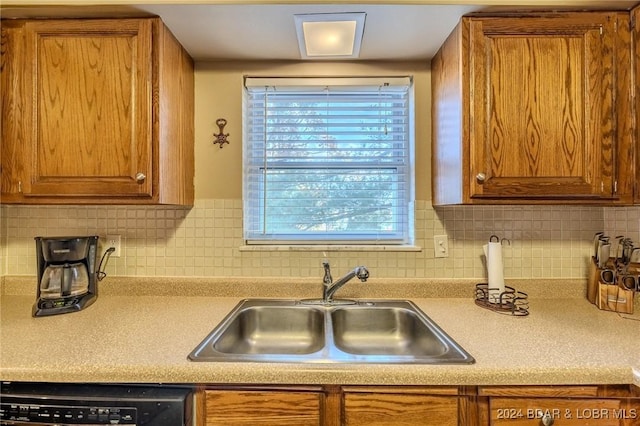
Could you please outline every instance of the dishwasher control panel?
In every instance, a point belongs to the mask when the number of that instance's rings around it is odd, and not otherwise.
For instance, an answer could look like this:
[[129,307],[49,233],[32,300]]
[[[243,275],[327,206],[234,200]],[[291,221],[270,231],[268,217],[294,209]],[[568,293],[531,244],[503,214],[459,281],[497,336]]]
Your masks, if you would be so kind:
[[157,426],[193,426],[193,387],[174,385],[135,384],[51,383],[2,382],[0,390],[0,425],[6,426],[32,424],[40,426],[54,425],[59,426],[86,425],[99,426],[116,425]]
[[0,405],[0,419],[9,425],[14,422],[60,425],[61,424],[67,424],[71,425],[82,424],[101,425],[136,424],[137,412],[135,408],[127,407],[85,406],[80,407],[64,405],[51,405],[15,403],[6,402],[4,397]]

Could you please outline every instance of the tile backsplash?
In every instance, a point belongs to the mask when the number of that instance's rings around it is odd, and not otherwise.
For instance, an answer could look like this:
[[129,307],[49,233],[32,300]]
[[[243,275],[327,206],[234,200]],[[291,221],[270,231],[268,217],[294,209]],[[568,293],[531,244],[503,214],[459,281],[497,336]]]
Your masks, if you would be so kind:
[[[1,275],[35,275],[36,265],[34,236],[41,236],[121,234],[122,238],[122,257],[109,259],[106,270],[112,276],[192,276],[196,277],[263,276],[304,277],[321,276],[322,252],[305,250],[283,251],[242,251],[242,203],[240,199],[211,200],[197,200],[193,208],[149,206],[19,206],[7,205],[0,207]],[[640,243],[640,207],[609,208],[572,206],[454,206],[433,208],[429,202],[417,201],[416,206],[416,244],[422,251],[332,251],[327,253],[337,276],[359,263],[367,265],[376,276],[390,278],[470,278],[482,280],[486,275],[482,255],[482,246],[492,234],[510,240],[504,250],[505,278],[584,278],[594,233],[603,230],[612,235],[624,234]],[[448,234],[450,257],[434,258],[433,235]]]

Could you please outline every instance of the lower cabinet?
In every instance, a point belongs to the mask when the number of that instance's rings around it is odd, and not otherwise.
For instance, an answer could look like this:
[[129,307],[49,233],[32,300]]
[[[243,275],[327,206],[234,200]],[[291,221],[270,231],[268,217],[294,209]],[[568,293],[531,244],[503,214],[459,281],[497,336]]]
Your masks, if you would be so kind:
[[510,386],[508,387],[479,387],[478,406],[483,418],[488,419],[481,424],[498,425],[539,425],[570,426],[574,425],[609,426],[640,426],[640,393],[637,387],[624,386]]
[[214,386],[204,386],[198,393],[198,426],[223,425],[227,426],[258,425],[272,426],[309,425],[334,426],[393,426],[397,425],[444,426],[545,425],[640,426],[640,388],[630,385],[604,386],[341,386],[337,385],[317,386],[236,385]]
[[371,426],[394,425],[447,426],[477,424],[466,420],[468,411],[471,407],[469,397],[460,394],[461,388],[454,386],[437,387],[347,386],[227,386],[223,387],[209,386],[199,393],[202,399],[199,419],[205,419],[199,422],[200,426],[224,425],[228,426],[257,425],[279,426],[288,425],[356,426],[361,425]]
[[470,423],[460,421],[467,416],[462,413],[468,405],[466,396],[458,396],[458,387],[429,388],[385,387],[343,387],[342,392],[342,419],[341,424],[348,426],[390,426],[394,425],[451,426]]
[[204,425],[209,426],[219,425],[230,426],[238,426],[242,425],[253,426],[257,424],[268,426],[307,426],[323,424],[323,412],[325,395],[321,388],[281,388],[275,387],[270,389],[249,387],[238,389],[209,389],[204,392],[205,396]]

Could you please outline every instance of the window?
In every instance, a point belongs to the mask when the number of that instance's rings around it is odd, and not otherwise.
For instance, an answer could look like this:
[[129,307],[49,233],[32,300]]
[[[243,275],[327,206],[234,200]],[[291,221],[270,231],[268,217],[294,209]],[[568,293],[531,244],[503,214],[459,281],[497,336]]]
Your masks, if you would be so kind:
[[246,78],[244,102],[244,195],[244,233],[248,244],[274,243],[301,244],[326,243],[347,244],[412,244],[413,222],[412,112],[411,80],[407,78],[367,78],[345,79],[284,78],[280,79]]

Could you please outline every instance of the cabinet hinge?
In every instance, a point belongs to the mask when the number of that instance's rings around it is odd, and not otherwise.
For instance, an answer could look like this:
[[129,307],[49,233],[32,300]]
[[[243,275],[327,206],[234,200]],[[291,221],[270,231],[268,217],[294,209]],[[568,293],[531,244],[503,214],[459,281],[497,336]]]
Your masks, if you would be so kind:
[[632,32],[635,29],[636,25],[635,19],[635,15],[633,13],[629,21],[629,28]]

